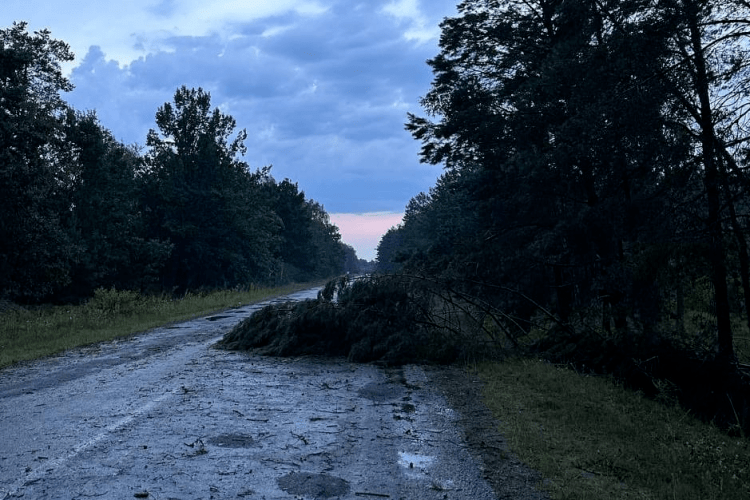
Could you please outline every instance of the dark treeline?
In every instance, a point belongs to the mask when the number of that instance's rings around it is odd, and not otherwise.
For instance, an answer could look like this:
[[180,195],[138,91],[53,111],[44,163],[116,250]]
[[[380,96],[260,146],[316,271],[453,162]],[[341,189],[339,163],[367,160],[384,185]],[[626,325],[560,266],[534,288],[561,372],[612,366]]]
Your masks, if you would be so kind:
[[[698,391],[706,404],[730,405],[737,376],[727,378],[739,351],[747,359],[749,291],[747,238],[750,209],[748,155],[750,96],[750,1],[667,0],[656,2],[641,0],[467,0],[458,5],[459,16],[443,20],[439,54],[428,62],[435,74],[431,89],[421,101],[427,117],[409,115],[407,128],[422,144],[421,161],[445,165],[444,173],[432,189],[411,199],[403,223],[385,234],[378,249],[379,269],[439,279],[453,288],[478,293],[503,313],[493,316],[502,332],[555,360],[595,369],[656,377],[668,371],[679,386],[722,380],[726,385]],[[750,405],[747,397],[736,399],[735,416],[750,418]]]
[[156,113],[156,128],[148,133],[145,149],[121,144],[98,121],[95,113],[73,110],[60,96],[73,87],[61,72],[61,63],[74,59],[66,43],[52,39],[48,30],[29,34],[24,23],[18,23],[0,31],[0,299],[24,302],[81,300],[100,287],[163,293],[318,279],[357,270],[359,263],[353,248],[342,243],[338,230],[320,204],[306,198],[295,182],[273,180],[268,167],[253,172],[240,158],[245,152],[246,131],[235,132],[235,119],[212,108],[208,92],[182,87]]

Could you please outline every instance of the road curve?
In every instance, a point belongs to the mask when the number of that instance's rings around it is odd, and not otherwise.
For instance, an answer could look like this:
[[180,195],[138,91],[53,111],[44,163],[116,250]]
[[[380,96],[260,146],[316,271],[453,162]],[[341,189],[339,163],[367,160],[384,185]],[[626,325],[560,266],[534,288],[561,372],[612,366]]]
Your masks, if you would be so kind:
[[[223,333],[267,302],[153,330],[126,340],[103,343],[0,371],[0,498],[63,499],[105,498],[200,499],[246,498],[251,499],[497,499],[456,424],[459,417],[431,381],[430,370],[419,366],[388,368],[317,358],[278,359],[212,349]],[[294,299],[315,297],[317,288],[283,297]]]

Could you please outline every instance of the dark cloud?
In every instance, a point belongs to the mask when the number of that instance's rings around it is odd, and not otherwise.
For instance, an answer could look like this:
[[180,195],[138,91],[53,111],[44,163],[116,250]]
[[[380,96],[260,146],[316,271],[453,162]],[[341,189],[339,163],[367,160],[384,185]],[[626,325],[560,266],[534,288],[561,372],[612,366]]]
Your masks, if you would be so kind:
[[[154,127],[154,115],[159,106],[171,99],[178,86],[201,87],[212,93],[212,103],[235,118],[239,128],[248,129],[248,163],[255,167],[274,163],[274,176],[292,178],[312,197],[334,212],[401,211],[410,197],[432,186],[440,168],[418,165],[419,145],[403,129],[407,111],[419,113],[418,98],[427,91],[432,76],[424,61],[438,52],[436,40],[423,44],[403,36],[411,21],[382,12],[383,4],[339,2],[317,15],[291,13],[234,25],[226,32],[192,36],[154,38],[143,45],[157,45],[160,49],[125,66],[109,60],[100,48],[93,45],[70,76],[77,88],[68,99],[78,109],[96,109],[101,120],[121,141],[144,143],[147,130]],[[447,2],[444,11],[433,10],[431,21],[436,27],[440,17],[451,12]],[[155,9],[166,14],[176,4],[165,0]]]
[[177,0],[162,0],[157,4],[147,9],[154,14],[161,16],[166,17],[173,15],[178,10],[179,6]]

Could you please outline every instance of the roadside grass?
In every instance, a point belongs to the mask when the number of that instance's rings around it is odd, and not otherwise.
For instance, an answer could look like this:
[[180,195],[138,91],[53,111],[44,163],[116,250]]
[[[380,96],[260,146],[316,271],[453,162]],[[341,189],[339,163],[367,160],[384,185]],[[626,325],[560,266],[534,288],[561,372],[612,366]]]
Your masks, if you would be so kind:
[[246,291],[225,290],[203,293],[189,293],[178,299],[165,296],[144,296],[135,292],[100,289],[96,291],[94,297],[85,304],[74,306],[43,306],[31,308],[9,307],[0,314],[0,368],[22,361],[40,358],[80,346],[129,336],[162,325],[206,315],[233,307],[241,306],[314,286],[320,283],[307,283],[271,288],[254,287]]
[[607,378],[581,375],[566,367],[555,366],[539,360],[518,359],[499,362],[485,362],[474,366],[484,383],[484,400],[498,421],[513,453],[545,477],[540,488],[549,492],[553,499],[577,500],[622,499],[716,499],[729,500],[750,498],[750,444],[746,438],[730,437],[713,426],[699,421],[669,402],[649,400],[640,394],[623,388]]

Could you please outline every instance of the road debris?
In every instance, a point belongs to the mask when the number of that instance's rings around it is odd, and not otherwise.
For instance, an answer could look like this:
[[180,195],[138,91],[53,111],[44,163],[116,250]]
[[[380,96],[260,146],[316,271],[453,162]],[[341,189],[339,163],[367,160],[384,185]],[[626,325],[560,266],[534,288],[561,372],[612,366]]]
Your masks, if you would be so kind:
[[[460,414],[451,410],[433,379],[434,368],[409,365],[393,369],[343,360],[312,357],[281,359],[211,348],[235,323],[252,312],[253,307],[232,310],[211,321],[198,319],[180,324],[180,328],[160,328],[128,340],[69,351],[63,355],[0,371],[0,498],[61,498],[124,495],[118,498],[282,498],[407,498],[417,500],[442,500],[447,490],[451,499],[491,500],[497,498],[483,476],[480,457],[471,453],[457,424]],[[543,498],[529,488],[529,496],[514,496],[520,500]]]

